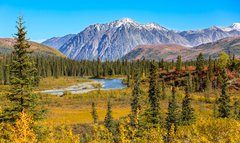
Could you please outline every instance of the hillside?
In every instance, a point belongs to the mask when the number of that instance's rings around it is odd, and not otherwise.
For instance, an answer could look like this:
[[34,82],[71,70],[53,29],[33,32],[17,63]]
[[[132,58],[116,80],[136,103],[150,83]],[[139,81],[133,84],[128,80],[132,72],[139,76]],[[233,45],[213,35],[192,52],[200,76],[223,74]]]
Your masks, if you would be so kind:
[[[45,45],[30,41],[29,44],[31,45],[30,50],[34,52],[32,53],[35,55],[54,56],[57,56],[64,57],[66,56],[62,54],[62,53],[55,49]],[[3,54],[7,54],[12,52],[13,50],[13,46],[15,42],[15,40],[10,38],[0,38],[0,53]]]
[[136,49],[130,52],[122,58],[125,59],[133,60],[142,59],[150,59],[161,60],[162,58],[165,60],[169,60],[176,59],[178,55],[184,55],[192,53],[190,49],[183,46],[172,44],[159,44],[157,45],[140,45],[136,47]]
[[147,59],[153,59],[158,60],[164,58],[162,59],[170,61],[168,60],[176,59],[178,55],[181,55],[183,60],[190,60],[196,58],[199,53],[203,53],[203,54],[206,58],[210,55],[214,58],[216,58],[219,52],[234,53],[236,57],[240,57],[240,37],[232,37],[228,38],[225,38],[212,43],[203,44],[192,48],[188,48],[183,46],[171,44],[149,45],[140,45],[135,48],[135,49],[124,56],[123,59],[135,60],[144,58]]

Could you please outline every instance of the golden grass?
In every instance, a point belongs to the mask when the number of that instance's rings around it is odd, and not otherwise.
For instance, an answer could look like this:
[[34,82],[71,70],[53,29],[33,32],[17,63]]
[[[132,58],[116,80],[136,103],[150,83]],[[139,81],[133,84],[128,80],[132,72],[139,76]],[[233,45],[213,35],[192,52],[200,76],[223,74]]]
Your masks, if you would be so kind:
[[[88,124],[92,123],[91,108],[91,103],[95,101],[100,122],[103,122],[106,112],[108,99],[111,97],[112,103],[112,107],[113,115],[115,119],[119,119],[121,117],[126,116],[130,113],[131,109],[131,100],[132,88],[123,88],[125,89],[113,90],[100,90],[92,91],[87,93],[79,94],[71,94],[60,97],[52,95],[48,95],[40,94],[40,102],[48,111],[47,118],[41,123],[44,124],[50,123],[56,126],[64,124],[69,125],[84,124]],[[213,117],[213,104],[216,98],[221,94],[221,90],[213,90],[210,94],[210,103],[206,103],[204,95],[207,93],[191,93],[192,103],[193,108],[195,109],[195,113],[198,118]],[[61,88],[66,87],[84,82],[88,82],[90,79],[83,79],[76,77],[61,77],[57,79],[52,77],[41,79],[40,84],[39,90]],[[144,90],[140,99],[141,104],[143,111],[147,108],[148,104],[148,84],[144,82],[140,89]],[[164,100],[160,102],[161,110],[164,119],[166,116],[168,105],[168,100],[171,95],[171,91],[170,88],[167,88],[167,93],[168,97]],[[182,88],[177,88],[176,98],[179,106],[179,110],[181,110],[181,106],[182,100],[185,95]],[[233,91],[229,92],[232,102],[237,98],[239,99],[239,91]],[[7,86],[0,86],[0,90],[3,92],[9,87]],[[4,103],[5,98],[4,100],[3,96],[0,96],[1,101],[0,103]]]
[[[51,122],[55,125],[57,126],[63,124],[67,125],[78,124],[88,124],[93,122],[93,120],[91,114],[91,107],[88,107],[84,109],[78,109],[60,108],[50,108],[47,117],[46,122]],[[130,109],[128,108],[118,108],[113,107],[113,117],[116,119],[118,119],[123,116],[127,116],[130,112]],[[100,122],[104,121],[104,120],[106,113],[106,108],[98,108],[97,111],[99,119]]]

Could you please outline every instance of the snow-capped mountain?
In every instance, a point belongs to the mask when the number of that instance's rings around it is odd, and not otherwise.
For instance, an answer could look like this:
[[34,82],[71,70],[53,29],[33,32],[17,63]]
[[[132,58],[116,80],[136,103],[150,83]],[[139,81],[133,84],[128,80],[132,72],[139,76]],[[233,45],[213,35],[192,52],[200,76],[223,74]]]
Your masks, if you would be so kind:
[[[155,23],[144,24],[140,24],[128,18],[123,19],[114,21],[109,23],[103,24],[97,24],[91,25],[83,30],[83,31],[73,36],[67,40],[63,42],[60,39],[56,40],[48,40],[42,43],[47,45],[59,48],[59,50],[70,58],[79,60],[82,59],[95,59],[99,58],[102,60],[114,60],[118,59],[122,57],[139,45],[146,44],[176,44],[189,47],[195,46],[206,43],[213,42],[226,37],[239,36],[240,34],[239,28],[239,24],[236,23],[226,28],[230,28],[229,29],[217,27],[214,26],[206,29],[198,30],[182,31],[178,31],[170,30],[159,25]],[[58,41],[63,43],[58,44]],[[54,45],[61,45],[57,47]]]
[[223,31],[229,31],[227,32],[231,31],[235,31],[233,30],[240,31],[240,23],[233,23],[231,26],[222,28]]

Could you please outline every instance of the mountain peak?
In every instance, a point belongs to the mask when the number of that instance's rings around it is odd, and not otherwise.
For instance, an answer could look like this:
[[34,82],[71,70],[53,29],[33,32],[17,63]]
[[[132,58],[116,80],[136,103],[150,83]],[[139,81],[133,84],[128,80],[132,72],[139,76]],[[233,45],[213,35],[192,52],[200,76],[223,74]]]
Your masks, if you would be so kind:
[[143,26],[147,29],[156,29],[160,30],[167,31],[167,29],[163,27],[156,23],[149,23],[144,25]]
[[114,27],[119,27],[123,25],[128,25],[139,26],[139,24],[131,19],[129,18],[123,18],[123,19],[112,21],[114,22],[108,23]]
[[222,28],[222,30],[226,31],[230,31],[235,30],[240,31],[240,23],[233,23],[233,24],[227,27]]
[[233,23],[230,27],[237,30],[240,30],[240,23]]
[[129,18],[124,18],[117,21],[120,21],[118,22],[129,23],[136,23],[136,22]]

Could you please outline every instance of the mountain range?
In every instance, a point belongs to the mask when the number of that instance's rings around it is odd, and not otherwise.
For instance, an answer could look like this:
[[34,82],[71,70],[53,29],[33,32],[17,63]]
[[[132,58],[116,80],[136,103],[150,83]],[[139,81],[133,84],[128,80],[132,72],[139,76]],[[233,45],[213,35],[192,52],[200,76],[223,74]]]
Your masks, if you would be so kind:
[[177,47],[184,47],[184,49],[191,49],[202,44],[214,42],[227,37],[240,36],[240,23],[235,23],[230,26],[226,27],[219,27],[215,26],[208,28],[199,30],[179,31],[171,30],[161,26],[155,23],[144,24],[140,24],[128,18],[123,19],[114,21],[109,23],[103,24],[97,24],[91,25],[79,33],[77,34],[71,34],[61,37],[55,37],[47,40],[42,43],[53,47],[57,49],[65,55],[72,59],[80,60],[82,59],[86,59],[90,60],[99,58],[102,60],[114,60],[122,58],[127,54],[135,49],[139,48],[140,45],[145,45],[168,44],[177,45]]

